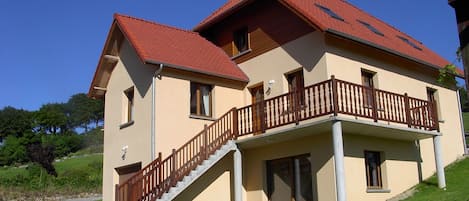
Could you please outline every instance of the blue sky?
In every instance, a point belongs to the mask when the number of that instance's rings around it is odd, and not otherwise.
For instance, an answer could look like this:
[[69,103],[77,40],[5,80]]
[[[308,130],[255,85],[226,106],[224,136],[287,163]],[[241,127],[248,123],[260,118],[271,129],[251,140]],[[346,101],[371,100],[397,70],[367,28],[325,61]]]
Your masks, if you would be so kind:
[[[0,109],[7,106],[32,110],[38,109],[42,104],[52,102],[66,102],[71,95],[82,92],[87,92],[115,12],[134,16],[186,29],[190,29],[224,3],[226,0],[174,0],[168,1],[154,0],[121,1],[101,0],[97,1],[85,0],[47,0],[30,1],[18,0],[12,1],[0,0],[0,86],[3,86],[0,98]],[[455,60],[455,52],[458,46],[457,28],[453,9],[447,5],[447,0],[430,0],[420,1],[398,0],[348,0],[353,4],[416,38],[451,62]]]

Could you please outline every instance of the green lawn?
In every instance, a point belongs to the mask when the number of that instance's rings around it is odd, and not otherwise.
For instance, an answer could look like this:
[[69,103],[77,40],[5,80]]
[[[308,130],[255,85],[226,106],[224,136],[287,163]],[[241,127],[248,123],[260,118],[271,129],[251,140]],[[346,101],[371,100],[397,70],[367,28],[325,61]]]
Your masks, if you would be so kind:
[[469,157],[463,160],[451,165],[445,169],[445,174],[446,178],[447,186],[446,190],[439,189],[438,186],[436,176],[433,176],[427,180],[416,186],[416,193],[411,197],[404,201],[469,201],[469,179],[467,179],[469,175]]
[[465,132],[469,132],[469,112],[465,112],[464,114],[463,112],[463,116],[464,128]]
[[36,196],[39,194],[44,195],[53,195],[55,194],[70,195],[87,192],[100,193],[102,184],[102,154],[95,154],[82,157],[71,158],[58,162],[53,163],[59,176],[55,177],[49,175],[38,165],[31,164],[27,167],[20,168],[14,167],[7,167],[0,168],[0,198],[10,196],[14,197],[27,195]]

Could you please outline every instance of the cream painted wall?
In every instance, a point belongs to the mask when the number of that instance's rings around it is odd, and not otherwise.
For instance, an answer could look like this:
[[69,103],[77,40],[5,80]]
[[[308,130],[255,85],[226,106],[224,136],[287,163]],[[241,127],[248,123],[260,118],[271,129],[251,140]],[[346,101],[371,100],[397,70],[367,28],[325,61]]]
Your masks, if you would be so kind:
[[[172,149],[179,147],[203,130],[205,124],[210,125],[214,121],[190,117],[190,80],[175,78],[163,75],[162,79],[157,81],[156,86],[156,152],[162,152],[164,158],[169,155]],[[212,98],[213,102],[212,106],[213,120],[224,114],[234,107],[243,105],[243,96],[241,90],[224,87],[215,85],[212,91]],[[208,80],[201,80],[198,78],[186,78],[200,83],[213,84]]]
[[[143,166],[150,162],[150,129],[150,119],[149,106],[151,102],[151,78],[153,69],[142,64],[127,41],[124,41],[120,53],[120,59],[113,71],[107,89],[105,100],[104,144],[103,177],[103,200],[114,200],[114,185],[119,182],[118,175],[114,168],[140,162]],[[134,124],[122,129],[120,127],[123,123],[121,115],[125,112],[123,107],[125,99],[124,91],[130,87],[134,87]],[[128,146],[127,152],[124,160],[121,158],[122,154],[122,147]]]
[[232,183],[233,179],[233,153],[229,153],[208,171],[204,174],[191,185],[175,198],[174,201],[216,201],[232,201],[234,196]]
[[[264,92],[267,92],[268,84],[270,80],[274,80],[276,82],[272,85],[271,94],[265,94],[265,99],[279,95],[288,92],[288,84],[285,75],[287,73],[302,68],[304,73],[305,85],[310,85],[322,81],[327,80],[326,64],[324,52],[325,50],[325,44],[323,35],[319,31],[315,31],[283,45],[256,57],[240,64],[239,65],[244,72],[249,76],[250,80],[248,87],[262,82],[264,86]],[[251,95],[247,87],[245,91],[245,104],[251,104]]]
[[246,191],[246,201],[267,201],[266,166],[266,161],[276,159],[306,154],[310,154],[311,170],[313,178],[313,197],[317,200],[335,200],[335,186],[332,150],[332,140],[330,134],[321,134],[290,141],[286,141],[279,143],[272,144],[257,148],[251,149],[243,150],[243,185]]
[[[365,136],[355,135],[345,131],[344,135],[345,175],[347,200],[374,201],[388,199],[410,188],[419,182],[418,159],[418,151],[413,141],[401,141],[388,139],[376,138]],[[381,158],[383,162],[382,166],[383,189],[390,190],[390,193],[367,193],[366,177],[364,155],[364,150],[369,151],[378,151],[382,153]]]

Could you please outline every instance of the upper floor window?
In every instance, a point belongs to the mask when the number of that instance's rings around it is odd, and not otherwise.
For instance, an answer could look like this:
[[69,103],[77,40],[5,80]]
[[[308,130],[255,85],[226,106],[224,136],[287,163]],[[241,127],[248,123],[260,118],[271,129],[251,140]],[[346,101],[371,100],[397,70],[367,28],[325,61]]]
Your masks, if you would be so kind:
[[374,83],[373,81],[374,73],[372,73],[368,71],[362,71],[361,74],[362,85],[367,88],[364,88],[363,91],[363,106],[369,108],[371,108],[373,103],[373,91],[370,89],[374,88]]
[[235,48],[234,56],[235,55],[236,55],[244,52],[249,50],[249,38],[248,29],[247,27],[243,27],[243,28],[236,30],[233,34],[233,40]]
[[356,20],[360,23],[374,33],[381,36],[384,36],[384,34],[377,29],[377,28],[366,22],[361,20]]
[[124,123],[127,123],[133,121],[134,105],[134,87],[132,87],[124,91],[124,111],[123,109],[124,115]]
[[211,107],[212,105],[212,97],[211,93],[212,89],[212,86],[205,84],[191,82],[190,89],[190,111],[192,115],[211,117],[212,115]]
[[331,17],[338,20],[343,21],[344,21],[344,19],[336,13],[330,9],[324,6],[318,4],[314,4],[325,13],[329,15]]
[[400,36],[395,36],[397,37],[407,44],[416,49],[422,51],[422,48],[421,48],[416,44],[407,38]]
[[380,152],[370,151],[365,151],[365,163],[366,169],[367,187],[369,188],[376,189],[380,189],[384,186],[382,184],[381,165]]
[[305,104],[305,100],[304,79],[303,72],[304,71],[300,70],[286,75],[288,83],[289,91],[292,95],[290,99],[291,102],[290,106],[297,106],[296,103],[300,106],[304,106]]

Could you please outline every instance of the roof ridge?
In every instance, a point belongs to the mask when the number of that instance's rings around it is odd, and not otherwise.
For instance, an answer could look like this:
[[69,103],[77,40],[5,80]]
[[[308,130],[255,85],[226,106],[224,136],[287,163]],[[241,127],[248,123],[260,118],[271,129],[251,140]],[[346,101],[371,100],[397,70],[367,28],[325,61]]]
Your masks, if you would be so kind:
[[167,28],[185,32],[192,34],[199,35],[197,32],[195,32],[188,30],[172,26],[160,23],[153,21],[132,16],[118,13],[115,13],[114,16],[115,19],[117,16],[124,17],[131,19],[136,20],[147,23]]
[[195,28],[199,27],[200,25],[204,23],[213,16],[217,13],[219,12],[229,4],[231,2],[236,0],[229,0],[227,1],[221,6],[210,14],[209,16],[205,17],[205,19],[196,25]]
[[362,9],[345,0],[339,0],[341,1],[356,9],[374,19],[388,26],[398,32],[413,40],[414,41],[418,42],[419,44],[423,44],[422,42],[418,40],[406,33],[397,28],[393,25],[384,21],[379,18],[374,16]]

